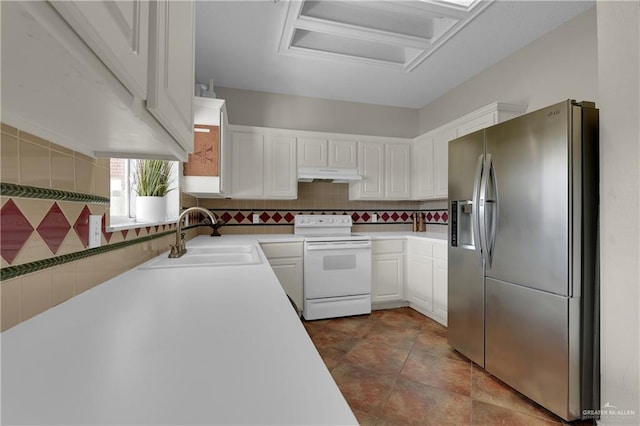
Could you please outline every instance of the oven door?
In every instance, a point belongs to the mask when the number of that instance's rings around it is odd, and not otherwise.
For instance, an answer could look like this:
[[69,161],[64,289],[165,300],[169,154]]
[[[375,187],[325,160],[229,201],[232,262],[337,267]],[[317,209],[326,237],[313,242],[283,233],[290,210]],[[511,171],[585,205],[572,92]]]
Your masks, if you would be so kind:
[[305,298],[310,299],[369,294],[371,293],[371,241],[341,241],[305,242],[304,271],[304,284]]

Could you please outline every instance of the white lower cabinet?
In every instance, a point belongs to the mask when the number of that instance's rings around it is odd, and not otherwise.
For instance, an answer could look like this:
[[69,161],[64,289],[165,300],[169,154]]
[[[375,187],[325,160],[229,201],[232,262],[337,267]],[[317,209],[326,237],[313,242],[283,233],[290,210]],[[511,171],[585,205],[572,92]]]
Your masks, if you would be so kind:
[[405,242],[402,238],[395,240],[381,240],[372,242],[372,302],[387,302],[404,300],[404,281],[405,259],[404,252]]
[[407,299],[411,307],[446,326],[447,322],[447,242],[422,241],[410,238],[407,245]]
[[261,247],[281,285],[287,294],[295,304],[300,315],[303,305],[303,243],[299,242],[288,242],[284,243],[262,243]]

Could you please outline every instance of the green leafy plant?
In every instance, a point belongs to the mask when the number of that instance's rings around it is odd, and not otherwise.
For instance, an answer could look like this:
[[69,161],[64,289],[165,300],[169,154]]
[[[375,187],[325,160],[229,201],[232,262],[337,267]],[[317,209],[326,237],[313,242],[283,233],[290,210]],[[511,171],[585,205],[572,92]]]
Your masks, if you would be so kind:
[[172,183],[172,175],[174,166],[174,162],[163,160],[136,160],[134,173],[135,177],[135,190],[138,196],[155,196],[162,197],[175,188],[170,186]]

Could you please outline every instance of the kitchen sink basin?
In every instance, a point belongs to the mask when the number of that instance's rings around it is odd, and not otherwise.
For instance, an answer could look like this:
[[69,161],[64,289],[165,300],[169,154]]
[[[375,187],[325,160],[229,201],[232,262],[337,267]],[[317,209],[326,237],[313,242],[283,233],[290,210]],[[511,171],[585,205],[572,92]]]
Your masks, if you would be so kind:
[[230,245],[228,246],[222,246],[200,247],[187,248],[187,253],[178,258],[159,257],[141,266],[140,269],[172,268],[206,266],[222,266],[259,264],[263,262],[257,250],[257,247],[253,245]]

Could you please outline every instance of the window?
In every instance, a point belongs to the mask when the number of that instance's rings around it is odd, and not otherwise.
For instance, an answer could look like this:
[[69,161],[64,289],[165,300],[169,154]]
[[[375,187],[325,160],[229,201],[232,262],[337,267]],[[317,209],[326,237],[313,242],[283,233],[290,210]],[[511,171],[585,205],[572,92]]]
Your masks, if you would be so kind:
[[[123,229],[139,227],[143,222],[136,222],[136,200],[137,194],[135,190],[135,168],[138,160],[134,159],[114,158],[110,158],[110,229]],[[171,185],[174,189],[165,196],[167,211],[166,218],[166,222],[175,221],[179,214],[179,200],[180,200],[178,184],[179,180],[178,171],[179,162],[175,161],[172,171],[173,176]]]

